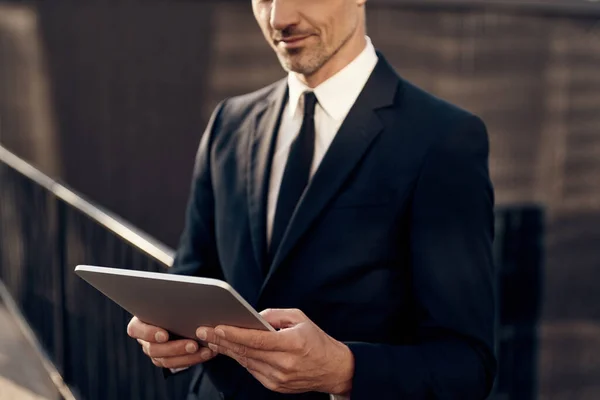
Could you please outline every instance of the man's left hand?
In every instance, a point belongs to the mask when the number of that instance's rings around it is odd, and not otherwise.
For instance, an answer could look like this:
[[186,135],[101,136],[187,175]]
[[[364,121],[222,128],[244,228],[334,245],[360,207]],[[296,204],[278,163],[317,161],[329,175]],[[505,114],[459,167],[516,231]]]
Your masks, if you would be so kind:
[[269,309],[261,312],[262,317],[278,331],[270,332],[246,329],[227,326],[218,326],[213,329],[201,327],[196,332],[199,339],[207,342],[210,348],[214,351],[232,358],[245,368],[268,389],[282,393],[300,393],[314,391],[337,395],[350,395],[354,367],[354,358],[349,348],[344,344],[333,339],[309,319],[302,311],[293,309]]

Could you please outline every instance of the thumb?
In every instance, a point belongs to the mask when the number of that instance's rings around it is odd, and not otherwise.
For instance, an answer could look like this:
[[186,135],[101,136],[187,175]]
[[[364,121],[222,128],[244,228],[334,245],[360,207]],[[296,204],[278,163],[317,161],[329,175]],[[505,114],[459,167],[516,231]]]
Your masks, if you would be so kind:
[[297,309],[266,309],[259,314],[272,326],[276,329],[283,329],[290,328],[308,320],[305,314],[301,311]]

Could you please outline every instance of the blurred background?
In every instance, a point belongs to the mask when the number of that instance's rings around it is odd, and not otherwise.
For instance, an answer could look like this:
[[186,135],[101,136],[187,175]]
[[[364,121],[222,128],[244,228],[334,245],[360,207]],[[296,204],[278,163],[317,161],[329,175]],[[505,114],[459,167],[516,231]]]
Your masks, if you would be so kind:
[[[253,19],[250,0],[146,1],[0,1],[0,275],[7,325],[20,327],[0,339],[0,398],[162,399],[180,396],[189,378],[184,374],[166,383],[124,333],[128,316],[72,275],[72,268],[80,262],[159,271],[168,266],[182,229],[195,152],[210,113],[221,99],[259,89],[285,75]],[[495,253],[498,275],[498,356],[501,364],[492,399],[600,399],[600,2],[579,0],[498,1],[368,0],[368,35],[404,78],[481,116],[488,125],[491,142],[490,168],[498,202]],[[15,373],[15,365],[22,365],[25,376]],[[12,390],[21,397],[1,397]],[[42,359],[40,370],[29,366]]]

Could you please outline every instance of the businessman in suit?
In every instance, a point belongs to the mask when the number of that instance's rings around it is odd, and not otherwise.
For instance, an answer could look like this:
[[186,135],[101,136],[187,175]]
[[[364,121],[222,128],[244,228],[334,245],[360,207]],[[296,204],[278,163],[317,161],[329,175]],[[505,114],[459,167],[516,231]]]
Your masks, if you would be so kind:
[[329,397],[360,399],[485,399],[496,375],[493,349],[494,297],[491,249],[493,237],[493,191],[488,172],[488,137],[480,118],[432,96],[399,77],[365,35],[365,0],[252,0],[254,15],[289,77],[253,93],[225,100],[215,110],[200,143],[185,227],[173,269],[174,273],[226,279],[278,332],[263,332],[226,326],[213,328],[199,327],[197,336],[209,344],[209,349],[189,340],[169,340],[167,332],[133,318],[127,332],[138,340],[155,365],[174,371],[195,366],[189,399],[325,399]]

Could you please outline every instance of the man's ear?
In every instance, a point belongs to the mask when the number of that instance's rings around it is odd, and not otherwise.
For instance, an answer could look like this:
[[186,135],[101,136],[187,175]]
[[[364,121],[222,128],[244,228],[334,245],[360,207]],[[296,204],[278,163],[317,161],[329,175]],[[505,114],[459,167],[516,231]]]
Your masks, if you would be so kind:
[[359,6],[364,6],[366,4],[367,0],[356,0],[356,4]]

